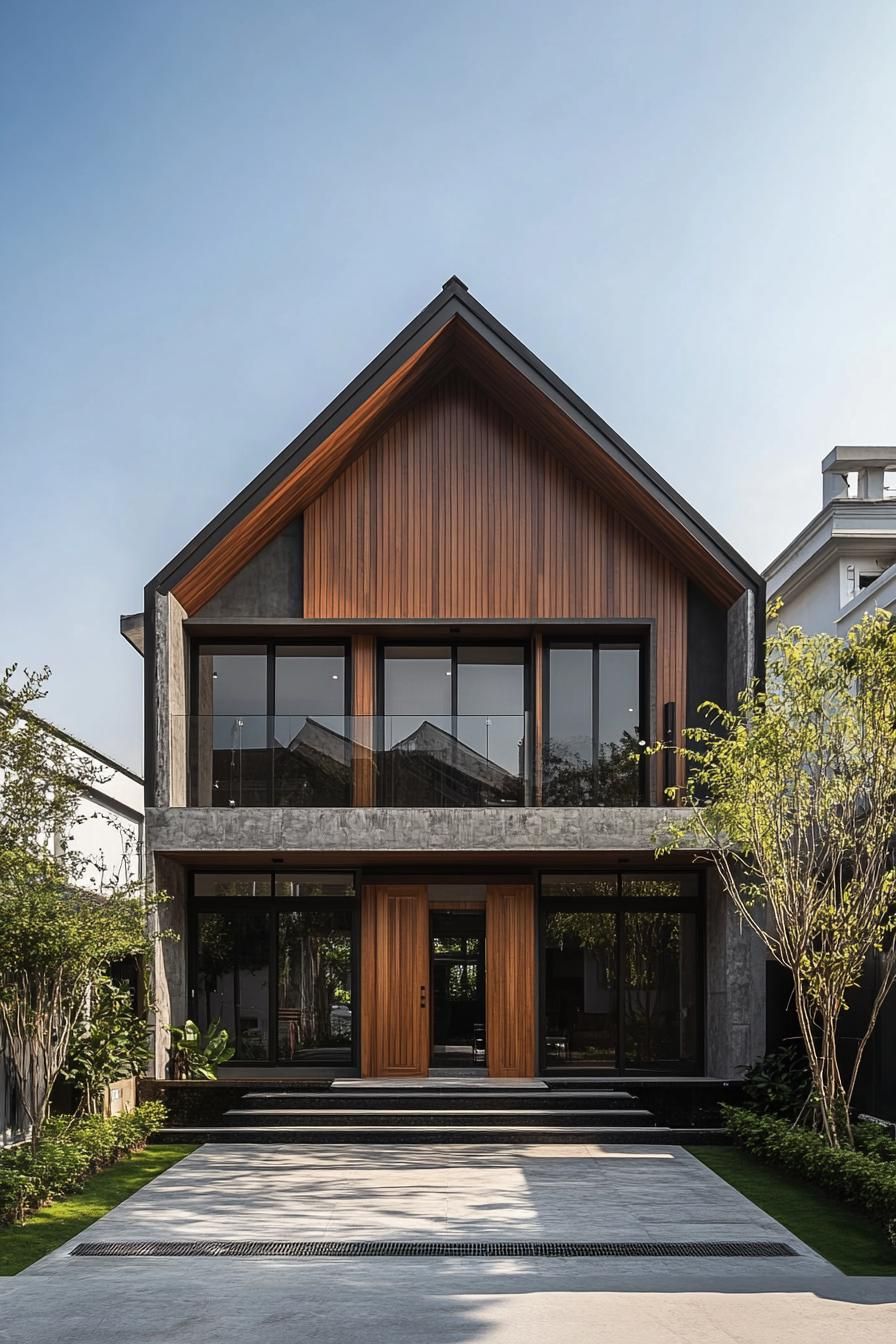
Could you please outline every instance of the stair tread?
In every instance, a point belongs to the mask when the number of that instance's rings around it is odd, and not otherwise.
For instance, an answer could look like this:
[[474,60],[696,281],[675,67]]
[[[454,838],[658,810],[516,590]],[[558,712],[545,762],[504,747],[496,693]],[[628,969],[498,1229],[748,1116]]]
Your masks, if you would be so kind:
[[[623,1091],[591,1089],[582,1091],[565,1090],[552,1093],[547,1092],[533,1094],[531,1090],[496,1089],[492,1090],[495,1097],[499,1099],[506,1097],[533,1098],[533,1107],[543,1105],[546,1097],[552,1097],[565,1101],[571,1098],[634,1100],[633,1094]],[[474,1097],[480,1098],[484,1095],[482,1091],[465,1093],[457,1089],[439,1093],[438,1089],[430,1092],[421,1088],[402,1094],[399,1088],[378,1090],[370,1089],[358,1093],[359,1096],[375,1099],[380,1096],[446,1097],[451,1096],[462,1100]],[[268,1100],[275,1098],[329,1098],[338,1097],[341,1102],[346,1100],[345,1095],[328,1090],[316,1092],[304,1091],[293,1093],[282,1090],[275,1092],[254,1092],[245,1094],[244,1101]]]
[[[480,1117],[493,1116],[517,1116],[521,1115],[555,1117],[559,1115],[569,1115],[581,1117],[588,1115],[603,1116],[627,1116],[650,1117],[652,1113],[643,1109],[621,1110],[603,1110],[596,1108],[592,1110],[553,1108],[543,1111],[534,1108],[529,1110],[517,1108],[513,1109],[501,1108],[444,1109],[427,1107],[420,1110],[427,1115],[456,1118],[460,1116],[469,1115]],[[362,1109],[353,1108],[309,1108],[235,1109],[225,1113],[229,1117],[251,1119],[258,1116],[355,1116],[403,1116],[409,1114],[408,1110],[401,1108],[374,1108]]]
[[[463,1126],[464,1134],[480,1131],[487,1133],[517,1133],[529,1135],[534,1131],[566,1134],[605,1132],[616,1135],[649,1130],[652,1134],[669,1132],[667,1126],[604,1126],[596,1125],[574,1126],[553,1126],[545,1124],[537,1126],[492,1125],[482,1126]],[[184,1126],[165,1127],[155,1131],[159,1136],[174,1133],[216,1133],[234,1135],[244,1132],[254,1132],[256,1128],[250,1125],[242,1126]],[[354,1131],[368,1132],[372,1127],[368,1125],[330,1126],[285,1125],[281,1126],[264,1126],[266,1132],[308,1133],[318,1135],[329,1128],[342,1133]],[[382,1127],[381,1133],[404,1132],[425,1133],[429,1131],[443,1132],[452,1129],[451,1124],[439,1125],[391,1125]]]

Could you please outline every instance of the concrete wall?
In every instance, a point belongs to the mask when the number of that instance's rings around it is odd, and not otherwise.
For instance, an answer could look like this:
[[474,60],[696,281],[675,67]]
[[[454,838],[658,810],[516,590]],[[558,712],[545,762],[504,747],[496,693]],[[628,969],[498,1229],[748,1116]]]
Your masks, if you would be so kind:
[[729,610],[727,620],[727,649],[726,694],[728,707],[732,708],[736,705],[738,694],[750,683],[756,672],[756,643],[758,635],[757,626],[756,598],[753,590],[747,590]]
[[185,806],[187,795],[187,647],[183,628],[186,612],[173,595],[156,593],[155,598],[155,662],[147,664],[145,674],[153,678],[153,716],[155,747],[155,766],[152,784],[152,797],[156,807]]
[[296,617],[301,614],[301,521],[296,519],[245,565],[197,614],[204,618],[217,617],[226,619],[268,617],[273,618]]
[[155,932],[169,935],[155,941],[152,994],[154,1006],[149,1019],[154,1035],[154,1070],[157,1077],[166,1077],[169,1038],[167,1029],[169,1025],[181,1025],[189,1015],[186,978],[187,964],[186,876],[182,865],[156,853],[153,857],[152,871],[154,891],[166,893],[168,899],[155,913]]
[[754,933],[742,924],[732,903],[722,889],[714,870],[708,866],[706,924],[707,995],[706,1000],[706,1073],[722,1077],[740,1077],[744,1069],[765,1053],[765,949]]

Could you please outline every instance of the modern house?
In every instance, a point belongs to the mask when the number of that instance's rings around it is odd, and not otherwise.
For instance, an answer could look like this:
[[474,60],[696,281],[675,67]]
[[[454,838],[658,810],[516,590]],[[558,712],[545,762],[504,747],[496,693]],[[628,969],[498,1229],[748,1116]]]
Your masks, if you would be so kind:
[[[764,958],[694,854],[658,860],[653,853],[679,767],[673,756],[643,757],[643,744],[676,741],[703,699],[729,701],[762,667],[764,580],[630,447],[453,278],[393,342],[146,586],[143,612],[122,619],[123,634],[146,655],[146,854],[156,884],[170,895],[162,917],[181,937],[157,944],[158,1025],[221,1018],[237,1046],[231,1073],[418,1078],[452,1069],[498,1077],[625,1074],[733,1077],[765,1049]],[[157,1031],[156,1072],[165,1075],[167,1034]]]
[[[67,744],[76,763],[80,758],[89,765],[93,784],[83,785],[80,791],[74,835],[47,835],[47,845],[57,855],[66,839],[87,862],[79,877],[80,887],[98,891],[108,884],[142,879],[144,866],[143,838],[143,779],[124,765],[45,720],[38,720],[47,732]],[[0,1148],[23,1137],[24,1119],[11,1069],[4,1058],[3,1043],[0,1037]]]
[[[775,622],[800,626],[809,634],[824,632],[844,638],[866,612],[896,610],[896,446],[837,446],[822,460],[822,508],[765,571],[769,601],[780,598],[783,607]],[[896,1074],[892,1062],[896,1055],[896,998],[891,994],[885,1003],[866,1055],[858,1091],[860,1107],[896,1122]],[[790,990],[785,974],[771,961],[768,968],[767,1006],[768,1044],[773,1049],[784,1036],[796,1034],[796,1024],[789,1010]],[[846,1052],[861,1033],[870,1000],[878,985],[879,968],[875,960],[843,1021],[841,1041]]]

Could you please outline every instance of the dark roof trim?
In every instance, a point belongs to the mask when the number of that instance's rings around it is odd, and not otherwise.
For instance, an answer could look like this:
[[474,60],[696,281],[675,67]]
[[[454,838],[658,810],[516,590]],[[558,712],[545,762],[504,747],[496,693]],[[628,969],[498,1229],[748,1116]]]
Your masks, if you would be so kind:
[[502,356],[533,383],[679,521],[730,572],[747,586],[762,587],[762,577],[620,436],[469,293],[463,282],[453,275],[440,292],[331,403],[150,582],[149,589],[166,591],[178,583],[266,494],[307,458],[373,391],[452,318],[460,316]]
[[[144,784],[143,776],[82,740],[77,738],[45,718],[29,710],[20,711],[22,717],[38,724],[55,737],[96,760],[101,764],[130,779],[139,786]],[[125,810],[125,805],[115,804]]]

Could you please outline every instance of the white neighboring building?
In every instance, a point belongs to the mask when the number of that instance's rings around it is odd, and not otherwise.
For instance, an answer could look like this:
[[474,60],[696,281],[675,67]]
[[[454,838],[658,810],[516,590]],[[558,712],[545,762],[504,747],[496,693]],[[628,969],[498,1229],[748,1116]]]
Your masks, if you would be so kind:
[[[74,843],[77,850],[91,859],[91,865],[83,877],[83,884],[97,890],[113,880],[139,880],[143,877],[144,798],[142,778],[123,765],[47,722],[46,729],[103,770],[101,778],[82,794]],[[0,1146],[22,1137],[14,1088],[0,1049]],[[53,837],[54,847],[63,837]]]
[[[823,488],[822,509],[765,571],[768,601],[780,596],[784,603],[779,618],[769,624],[769,634],[775,624],[800,625],[807,634],[826,632],[843,638],[865,613],[880,609],[896,612],[896,447],[836,446],[822,463]],[[896,1121],[896,993],[885,1002],[863,1067],[858,1096],[860,1109]],[[857,1038],[849,1033],[859,1026],[863,1007],[856,1002],[844,1025],[841,1040],[846,1047]],[[878,983],[876,965],[868,978],[868,993],[873,993]]]
[[842,637],[866,612],[880,608],[896,610],[896,447],[836,446],[822,463],[823,497],[821,510],[765,570],[768,602],[779,596],[784,604],[779,620],[801,626],[808,635],[825,631]]

